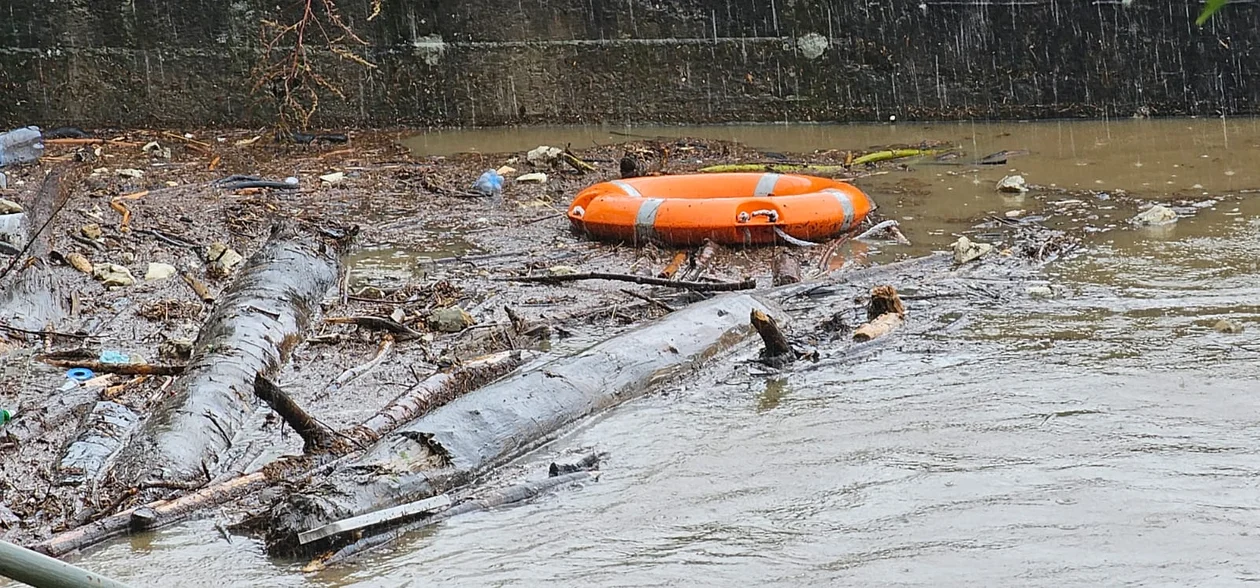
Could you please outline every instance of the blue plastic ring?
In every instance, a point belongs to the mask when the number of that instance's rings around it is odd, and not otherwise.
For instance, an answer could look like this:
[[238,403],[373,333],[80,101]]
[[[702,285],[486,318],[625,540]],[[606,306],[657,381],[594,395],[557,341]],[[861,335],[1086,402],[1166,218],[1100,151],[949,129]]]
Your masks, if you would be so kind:
[[82,382],[93,378],[95,374],[92,370],[85,368],[72,368],[66,371],[67,377],[73,380]]

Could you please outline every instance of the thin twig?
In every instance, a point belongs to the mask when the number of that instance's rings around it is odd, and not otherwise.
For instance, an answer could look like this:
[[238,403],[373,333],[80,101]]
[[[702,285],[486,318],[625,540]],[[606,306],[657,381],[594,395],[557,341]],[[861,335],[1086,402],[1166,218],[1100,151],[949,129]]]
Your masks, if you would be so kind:
[[596,279],[637,283],[637,284],[669,287],[695,291],[705,291],[710,292],[748,290],[756,288],[756,280],[751,278],[736,282],[705,282],[677,281],[652,277],[623,274],[595,272],[570,274],[539,276],[521,276],[500,278],[496,281],[504,281],[534,283],[558,283]]

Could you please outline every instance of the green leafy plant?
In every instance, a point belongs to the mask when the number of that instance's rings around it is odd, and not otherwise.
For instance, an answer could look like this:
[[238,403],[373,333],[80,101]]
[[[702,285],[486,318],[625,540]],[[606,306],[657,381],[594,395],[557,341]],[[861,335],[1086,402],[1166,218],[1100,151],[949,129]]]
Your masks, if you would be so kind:
[[1200,14],[1196,20],[1196,25],[1201,26],[1205,24],[1213,15],[1220,10],[1227,4],[1229,0],[1206,0],[1204,7]]

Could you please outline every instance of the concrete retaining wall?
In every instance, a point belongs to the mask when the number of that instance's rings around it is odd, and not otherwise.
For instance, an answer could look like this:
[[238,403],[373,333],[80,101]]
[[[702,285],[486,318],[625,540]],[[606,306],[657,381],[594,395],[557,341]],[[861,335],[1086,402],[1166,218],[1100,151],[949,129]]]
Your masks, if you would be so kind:
[[[1180,0],[386,0],[382,15],[368,23],[369,0],[339,0],[345,17],[371,44],[365,52],[380,67],[373,71],[326,56],[327,72],[346,92],[348,101],[324,100],[319,126],[480,125],[557,122],[701,122],[799,120],[824,121],[989,118],[1255,113],[1260,89],[1260,10],[1253,4],[1233,4],[1203,29],[1192,25],[1200,2]],[[0,0],[0,123],[99,126],[252,125],[269,122],[273,105],[265,95],[251,96],[250,71],[257,61],[260,18],[275,18],[275,0]]]

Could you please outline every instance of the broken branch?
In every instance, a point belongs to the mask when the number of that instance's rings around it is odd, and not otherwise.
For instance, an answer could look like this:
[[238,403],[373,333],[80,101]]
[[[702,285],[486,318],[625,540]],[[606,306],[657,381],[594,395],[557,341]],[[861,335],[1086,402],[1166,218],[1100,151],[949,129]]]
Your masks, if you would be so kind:
[[499,278],[498,281],[506,281],[536,283],[557,283],[596,279],[629,282],[645,285],[650,285],[670,287],[696,291],[716,292],[756,289],[756,281],[750,278],[737,282],[706,282],[676,281],[654,277],[598,272],[541,276],[522,276]]
[[260,374],[256,377],[254,391],[256,396],[265,402],[290,425],[304,441],[304,452],[309,454],[333,448],[336,443],[336,437],[333,431],[313,417],[300,406],[271,379]]

